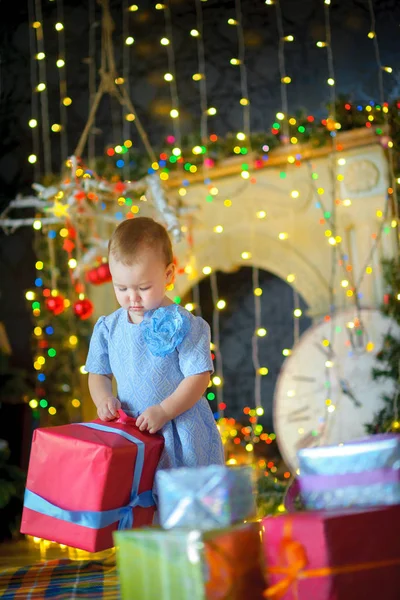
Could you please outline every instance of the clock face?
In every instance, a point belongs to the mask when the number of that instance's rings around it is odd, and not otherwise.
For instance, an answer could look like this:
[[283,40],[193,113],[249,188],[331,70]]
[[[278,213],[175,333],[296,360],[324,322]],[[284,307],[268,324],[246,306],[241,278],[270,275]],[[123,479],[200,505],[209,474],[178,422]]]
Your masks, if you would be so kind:
[[332,319],[313,326],[304,333],[283,366],[277,382],[274,397],[274,423],[277,440],[282,456],[292,469],[297,469],[297,452],[300,448],[344,443],[366,435],[364,425],[372,421],[374,415],[382,406],[383,402],[381,398],[384,393],[391,394],[393,390],[393,382],[389,380],[372,381],[372,368],[379,366],[375,356],[382,348],[384,335],[390,330],[396,335],[399,331],[399,327],[375,309],[363,309],[357,313],[356,308],[338,311]]

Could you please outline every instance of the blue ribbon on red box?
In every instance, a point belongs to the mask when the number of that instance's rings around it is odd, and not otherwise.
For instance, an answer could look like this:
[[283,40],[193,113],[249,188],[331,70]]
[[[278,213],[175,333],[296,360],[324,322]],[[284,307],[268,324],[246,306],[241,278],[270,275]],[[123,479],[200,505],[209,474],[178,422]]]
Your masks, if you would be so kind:
[[114,433],[123,437],[129,441],[137,445],[138,452],[135,464],[133,480],[131,491],[129,505],[122,507],[104,511],[71,511],[63,509],[49,502],[37,494],[27,489],[25,490],[24,506],[29,509],[45,515],[92,529],[100,529],[108,526],[114,523],[118,522],[118,530],[129,529],[133,527],[133,508],[138,506],[147,508],[155,505],[153,495],[151,490],[146,491],[139,494],[138,490],[141,478],[144,462],[144,457],[145,447],[143,441],[124,431],[113,427],[96,423],[78,423],[80,425],[101,431]]

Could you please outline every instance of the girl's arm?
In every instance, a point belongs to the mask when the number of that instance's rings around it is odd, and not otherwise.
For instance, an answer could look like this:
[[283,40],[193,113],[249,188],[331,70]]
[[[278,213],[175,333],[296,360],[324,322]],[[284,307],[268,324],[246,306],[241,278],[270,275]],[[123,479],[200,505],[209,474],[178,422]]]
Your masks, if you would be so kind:
[[93,401],[96,406],[98,415],[100,419],[106,421],[115,419],[118,415],[117,410],[122,407],[119,401],[113,394],[112,385],[112,374],[108,375],[89,373],[88,383],[91,396]]
[[148,408],[136,419],[136,424],[141,431],[147,430],[151,433],[155,433],[161,429],[167,422],[175,418],[195,405],[203,395],[210,381],[210,372],[206,372],[186,377],[178,386],[174,392],[159,404]]
[[210,372],[206,372],[190,376],[183,379],[174,392],[167,398],[160,403],[161,406],[170,420],[175,418],[192,407],[203,395],[210,381]]

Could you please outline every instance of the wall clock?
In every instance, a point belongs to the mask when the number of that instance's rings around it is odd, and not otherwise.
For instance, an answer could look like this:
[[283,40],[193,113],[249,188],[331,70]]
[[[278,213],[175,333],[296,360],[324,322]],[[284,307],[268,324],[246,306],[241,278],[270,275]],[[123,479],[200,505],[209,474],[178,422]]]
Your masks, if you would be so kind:
[[380,173],[377,167],[373,161],[366,159],[358,159],[350,162],[344,173],[344,183],[347,193],[355,195],[373,190],[378,185]]
[[382,405],[381,394],[393,392],[393,383],[389,381],[372,381],[372,366],[378,366],[376,355],[382,347],[383,337],[389,330],[396,335],[400,328],[376,309],[363,309],[358,312],[354,308],[336,312],[330,321],[323,321],[313,326],[304,333],[284,363],[278,378],[274,395],[274,423],[277,440],[282,456],[290,468],[297,469],[297,451],[302,448],[343,443],[366,435],[364,424],[370,422]]

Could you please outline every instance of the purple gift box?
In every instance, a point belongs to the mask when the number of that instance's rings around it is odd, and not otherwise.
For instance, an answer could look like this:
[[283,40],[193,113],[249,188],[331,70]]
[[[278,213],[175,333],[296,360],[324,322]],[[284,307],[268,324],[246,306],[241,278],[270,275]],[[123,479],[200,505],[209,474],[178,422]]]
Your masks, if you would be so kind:
[[341,445],[317,447],[299,450],[298,455],[300,472],[298,483],[302,501],[307,509],[315,510],[400,504],[400,435],[389,433],[370,436]]

